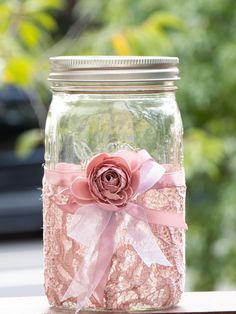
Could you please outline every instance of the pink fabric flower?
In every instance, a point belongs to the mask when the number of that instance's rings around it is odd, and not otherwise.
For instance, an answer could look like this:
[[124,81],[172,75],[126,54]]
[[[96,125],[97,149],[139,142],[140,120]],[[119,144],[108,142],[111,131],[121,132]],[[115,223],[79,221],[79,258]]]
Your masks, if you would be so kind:
[[79,204],[83,205],[95,202],[109,205],[113,205],[116,207],[122,207],[127,205],[128,201],[134,197],[139,185],[140,179],[140,169],[142,161],[138,154],[136,152],[128,151],[119,151],[113,154],[103,153],[97,155],[91,159],[87,166],[85,176],[83,177],[78,177],[71,183],[71,192]]

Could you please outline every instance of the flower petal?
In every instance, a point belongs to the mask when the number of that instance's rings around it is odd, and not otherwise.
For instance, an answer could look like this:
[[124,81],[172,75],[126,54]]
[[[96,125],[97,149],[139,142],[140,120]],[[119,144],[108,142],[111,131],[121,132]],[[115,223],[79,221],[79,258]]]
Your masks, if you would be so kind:
[[105,160],[109,158],[110,156],[110,155],[106,153],[102,153],[97,155],[92,158],[87,166],[86,171],[87,176],[89,176],[89,175],[94,168]]
[[[90,183],[89,187],[90,191],[91,194],[93,198],[96,202],[101,202],[99,203],[106,202],[106,197],[103,195],[104,189],[102,185],[102,183],[97,184],[97,179],[95,180],[91,180]],[[98,180],[100,178],[99,176]]]
[[133,194],[133,189],[130,187],[126,190],[125,191],[127,195],[127,198],[129,199],[133,196],[134,192]]
[[97,177],[102,175],[102,174],[110,169],[112,169],[112,164],[111,166],[107,165],[106,166],[102,166],[101,168],[96,171],[96,175]]
[[112,193],[108,190],[106,190],[102,192],[102,195],[106,197],[107,199],[108,200],[113,202],[115,200],[119,200],[120,198],[119,194],[113,193]]
[[115,200],[116,199],[110,200],[112,199],[107,199],[108,202],[117,206],[123,206],[127,203],[128,199],[128,196],[126,192],[125,191],[121,191],[119,194],[119,198]]
[[92,203],[93,199],[91,193],[90,193],[87,179],[82,177],[77,177],[72,183],[70,188],[71,190],[72,195],[78,199],[78,201],[91,201]]
[[54,196],[53,198],[55,203],[64,211],[71,214],[74,214],[75,212],[80,206],[77,202],[75,198],[72,196],[69,188],[67,188],[63,190],[55,195]]
[[140,180],[140,171],[138,170],[136,171],[132,174],[130,186],[131,186],[134,193],[135,193],[139,186]]
[[125,159],[121,157],[117,156],[109,156],[102,164],[103,166],[107,166],[111,168],[117,168],[123,170],[125,169],[127,172],[131,172],[129,165]]
[[116,157],[114,156],[122,157],[126,162],[128,164],[131,171],[131,172],[135,172],[141,165],[141,161],[137,152],[133,151],[120,150],[112,156]]
[[108,190],[112,193],[116,193],[118,191],[119,187],[119,186],[107,183],[108,182],[103,182],[103,186],[104,190]]

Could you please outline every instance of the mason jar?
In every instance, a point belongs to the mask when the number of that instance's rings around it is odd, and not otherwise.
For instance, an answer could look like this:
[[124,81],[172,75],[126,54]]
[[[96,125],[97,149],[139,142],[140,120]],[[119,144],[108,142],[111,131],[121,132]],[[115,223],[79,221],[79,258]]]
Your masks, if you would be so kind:
[[50,57],[51,72],[49,78],[53,95],[47,118],[45,134],[45,162],[43,186],[44,238],[45,289],[50,305],[69,308],[100,310],[114,310],[131,311],[169,308],[177,304],[184,290],[185,270],[185,182],[184,175],[182,141],[183,131],[181,119],[175,96],[178,77],[178,57],[116,57],[110,56],[88,57]]

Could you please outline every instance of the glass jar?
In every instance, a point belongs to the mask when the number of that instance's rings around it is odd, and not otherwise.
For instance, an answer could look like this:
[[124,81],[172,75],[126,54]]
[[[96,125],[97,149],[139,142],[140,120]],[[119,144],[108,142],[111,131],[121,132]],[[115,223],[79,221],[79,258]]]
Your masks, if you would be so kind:
[[45,173],[43,181],[45,289],[50,304],[56,306],[110,310],[142,310],[168,308],[177,304],[184,289],[185,267],[185,183],[183,165],[182,138],[183,131],[181,119],[175,96],[175,82],[178,78],[178,58],[170,57],[56,57],[51,59],[51,72],[49,78],[53,92],[53,96],[47,118],[45,135]]

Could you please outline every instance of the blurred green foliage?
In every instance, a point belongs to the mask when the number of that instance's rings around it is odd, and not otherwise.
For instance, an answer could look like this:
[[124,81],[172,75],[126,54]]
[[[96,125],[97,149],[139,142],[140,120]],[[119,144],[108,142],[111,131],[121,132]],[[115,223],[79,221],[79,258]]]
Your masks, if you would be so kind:
[[0,57],[3,62],[4,70],[2,73],[2,81],[9,83],[13,83],[31,87],[36,84],[42,75],[42,66],[47,71],[46,63],[43,59],[43,53],[53,41],[52,40],[51,32],[57,28],[57,22],[51,13],[61,6],[61,0],[36,0],[24,0],[20,1],[14,0],[2,0],[0,3],[1,20],[0,27],[0,44],[1,48],[0,53]]
[[[44,93],[39,88],[46,80],[46,70],[47,57],[51,55],[85,55],[113,54],[122,55],[171,55],[180,57],[180,68],[182,79],[178,84],[180,89],[177,95],[185,128],[185,163],[188,182],[187,205],[187,217],[189,228],[187,235],[187,262],[191,280],[191,288],[198,290],[220,289],[224,284],[236,285],[236,247],[235,243],[236,221],[236,90],[236,0],[207,0],[181,0],[177,1],[169,0],[114,0],[110,1],[102,0],[86,0],[62,2],[55,0],[31,0],[17,1],[1,1],[0,8],[1,15],[0,34],[1,51],[0,56],[5,63],[2,79],[6,82],[12,81],[29,87]],[[71,22],[67,22],[68,27],[66,31],[58,21],[58,10],[71,17]]]
[[[43,101],[48,100],[48,93],[47,78],[48,64],[47,51],[54,42],[53,36],[58,27],[55,14],[62,7],[62,0],[24,0],[20,1],[16,0],[0,0],[0,11],[1,15],[0,28],[0,86],[7,84],[14,84],[26,89],[28,95],[34,94],[34,100],[30,99],[31,103],[38,118],[40,127],[43,127],[45,122],[45,111]],[[37,144],[42,143],[42,131],[37,129],[28,131],[20,136],[16,144],[16,152],[19,157],[24,157],[28,155]],[[35,99],[38,103],[32,103]]]
[[37,129],[30,129],[32,130],[28,130],[19,135],[16,141],[15,147],[17,154],[18,157],[23,158],[27,157],[37,145],[42,143],[44,139],[44,135],[42,131],[43,130]]

